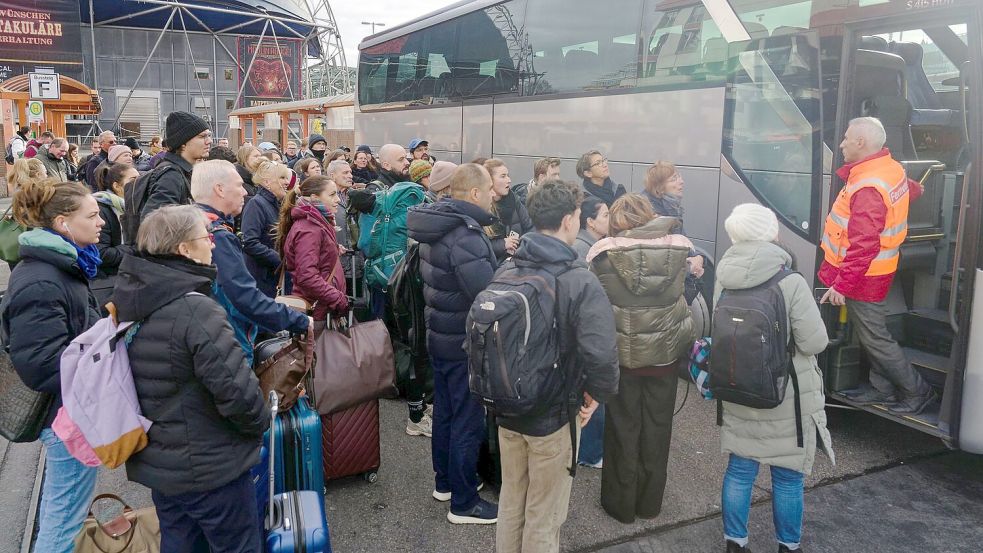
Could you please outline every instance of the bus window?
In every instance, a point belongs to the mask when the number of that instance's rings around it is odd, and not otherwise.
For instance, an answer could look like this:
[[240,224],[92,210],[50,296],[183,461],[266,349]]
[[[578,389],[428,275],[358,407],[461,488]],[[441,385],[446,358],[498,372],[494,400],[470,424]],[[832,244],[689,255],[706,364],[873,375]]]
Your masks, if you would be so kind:
[[818,65],[818,38],[814,32],[804,35],[780,36],[746,42],[746,50],[738,54],[735,72],[728,82],[725,106],[723,153],[753,191],[797,232],[808,238],[815,233],[814,201],[821,173],[822,150],[819,138],[820,120],[820,89]]
[[598,17],[595,11],[585,3],[573,3],[568,0],[539,0],[528,4],[526,18],[526,29],[532,53],[532,79],[523,94],[530,95],[630,87],[635,86],[637,61],[637,38],[639,31],[639,15],[642,9],[643,0],[623,0],[617,3],[617,9],[606,10],[603,17]]

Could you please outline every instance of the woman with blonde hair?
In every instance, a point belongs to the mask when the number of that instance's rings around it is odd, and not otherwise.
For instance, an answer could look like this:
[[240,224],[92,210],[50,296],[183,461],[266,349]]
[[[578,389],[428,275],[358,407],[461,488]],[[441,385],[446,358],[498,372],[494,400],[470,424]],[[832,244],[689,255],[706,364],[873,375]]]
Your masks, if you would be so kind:
[[281,259],[274,245],[274,229],[279,220],[281,203],[296,176],[286,165],[278,162],[264,159],[257,165],[253,175],[254,183],[258,186],[256,196],[243,208],[241,228],[246,267],[257,283],[258,288],[269,297],[275,298]]
[[287,193],[282,203],[277,231],[277,249],[284,263],[284,270],[289,271],[293,285],[293,294],[298,295],[314,305],[313,316],[316,330],[323,328],[329,316],[346,314],[349,306],[346,294],[346,282],[340,262],[341,252],[336,238],[335,215],[340,199],[337,185],[326,176],[315,176],[307,179]]
[[244,187],[247,191],[247,201],[256,194],[256,186],[253,180],[253,173],[263,159],[262,152],[254,146],[247,144],[240,147],[236,153],[237,162],[234,166],[242,179],[243,179]]
[[50,394],[53,398],[44,419],[39,438],[45,449],[44,483],[41,495],[38,536],[34,550],[50,553],[70,553],[88,511],[96,483],[97,469],[85,465],[73,457],[50,426],[62,404],[60,378],[60,358],[69,343],[99,319],[95,301],[89,286],[89,280],[95,277],[101,261],[96,247],[103,224],[97,203],[86,186],[73,182],[61,182],[50,178],[29,180],[22,183],[13,198],[12,211],[18,223],[33,229],[18,236],[21,260],[11,273],[7,290],[0,305],[0,319],[8,336],[6,343],[11,363],[25,385],[32,389]]
[[678,220],[671,217],[656,217],[647,198],[638,194],[627,194],[613,201],[609,214],[609,237],[597,241],[585,257],[607,293],[615,314],[621,375],[618,395],[606,404],[601,502],[606,512],[622,523],[632,523],[636,517],[651,519],[660,515],[665,490],[673,411],[676,395],[676,363],[692,345],[696,337],[692,316],[683,296],[684,282],[687,270],[686,258],[693,244],[684,236],[677,234]]
[[20,158],[15,161],[11,170],[6,174],[8,192],[12,194],[28,182],[33,182],[47,177],[47,171],[40,159],[34,158]]

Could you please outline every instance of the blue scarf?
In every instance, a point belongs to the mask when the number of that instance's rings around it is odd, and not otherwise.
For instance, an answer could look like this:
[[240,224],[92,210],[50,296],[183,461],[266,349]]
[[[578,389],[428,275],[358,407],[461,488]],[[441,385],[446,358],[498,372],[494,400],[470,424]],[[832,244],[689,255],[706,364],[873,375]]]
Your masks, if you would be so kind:
[[313,201],[312,205],[317,208],[326,221],[333,224],[334,217],[334,213],[331,213],[328,209],[322,202],[318,201]]
[[45,228],[46,231],[61,238],[74,247],[77,253],[77,262],[84,275],[89,279],[95,278],[102,261],[98,248],[94,244],[81,248],[71,240],[56,232],[49,229]]

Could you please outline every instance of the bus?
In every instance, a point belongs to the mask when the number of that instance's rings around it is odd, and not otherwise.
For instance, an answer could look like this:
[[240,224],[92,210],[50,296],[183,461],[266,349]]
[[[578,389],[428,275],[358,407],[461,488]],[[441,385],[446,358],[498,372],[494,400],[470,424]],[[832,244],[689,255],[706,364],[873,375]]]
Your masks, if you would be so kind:
[[[425,137],[435,157],[455,162],[494,156],[507,162],[514,179],[531,177],[534,160],[548,156],[562,158],[561,176],[572,179],[575,160],[591,149],[608,157],[612,179],[637,192],[643,188],[646,168],[657,159],[672,161],[687,183],[683,201],[687,233],[710,260],[718,259],[730,244],[722,223],[735,205],[754,201],[774,209],[781,223],[780,237],[798,257],[798,270],[816,285],[823,219],[843,183],[834,173],[843,161],[838,145],[851,118],[875,115],[885,124],[890,152],[925,189],[910,210],[908,235],[887,304],[889,328],[917,370],[936,388],[941,403],[918,416],[896,416],[880,406],[857,407],[941,438],[952,447],[983,454],[983,292],[981,242],[981,183],[983,4],[980,0],[622,0],[605,4],[592,0],[479,0],[462,2],[366,38],[359,47],[355,142],[375,146]],[[868,380],[869,364],[840,309],[823,306],[832,343],[821,358],[828,398],[851,407],[843,392]]]

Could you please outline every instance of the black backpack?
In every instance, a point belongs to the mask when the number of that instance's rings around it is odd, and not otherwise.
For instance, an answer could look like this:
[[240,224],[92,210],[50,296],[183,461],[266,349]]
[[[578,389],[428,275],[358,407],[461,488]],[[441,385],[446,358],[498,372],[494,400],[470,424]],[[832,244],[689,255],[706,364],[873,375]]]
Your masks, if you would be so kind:
[[495,415],[509,417],[533,415],[549,407],[558,394],[564,391],[566,383],[565,371],[560,367],[560,348],[556,317],[556,275],[541,267],[505,267],[475,299],[468,315],[466,348],[469,354],[469,386],[472,393]]
[[172,169],[181,170],[178,166],[166,161],[162,161],[153,169],[139,176],[130,186],[126,187],[124,194],[124,212],[121,218],[121,224],[126,244],[132,246],[136,245],[138,231],[141,221],[141,213],[155,187],[157,179],[165,172]]
[[784,401],[788,380],[792,380],[795,397],[797,440],[802,447],[801,411],[797,378],[792,362],[795,351],[794,339],[789,330],[785,302],[779,283],[794,272],[783,269],[764,283],[748,289],[725,289],[721,294],[714,309],[711,333],[712,347],[709,369],[709,387],[714,398],[718,399],[718,424],[720,419],[722,401],[762,409],[775,408]]

